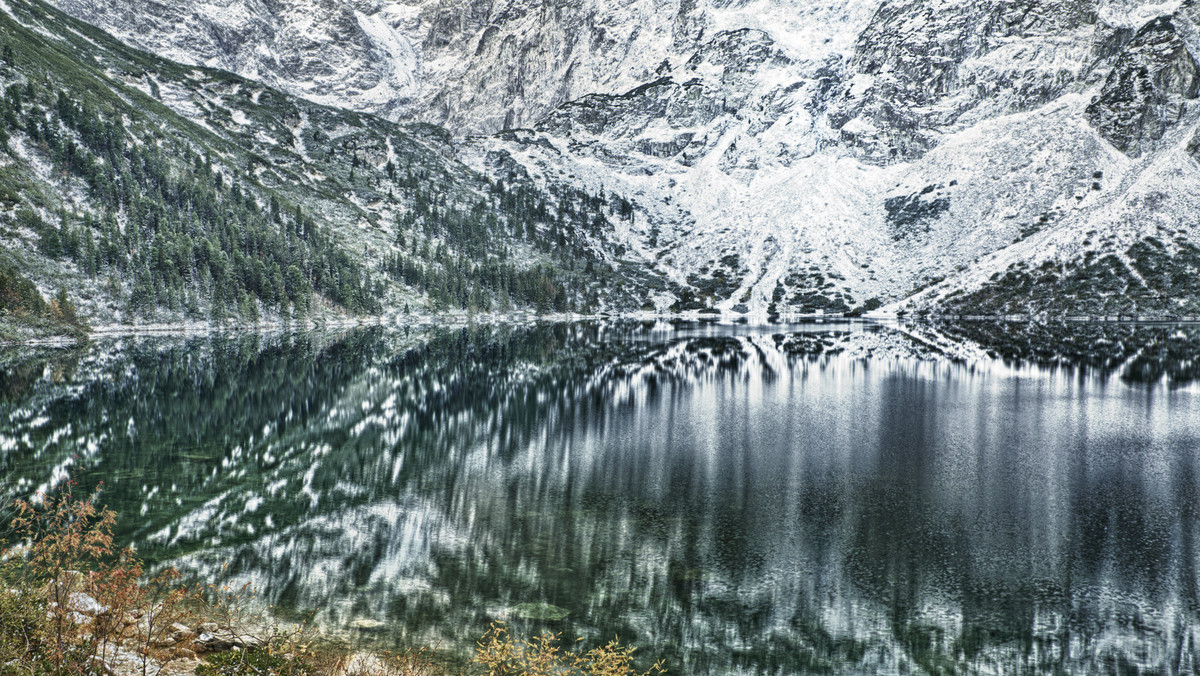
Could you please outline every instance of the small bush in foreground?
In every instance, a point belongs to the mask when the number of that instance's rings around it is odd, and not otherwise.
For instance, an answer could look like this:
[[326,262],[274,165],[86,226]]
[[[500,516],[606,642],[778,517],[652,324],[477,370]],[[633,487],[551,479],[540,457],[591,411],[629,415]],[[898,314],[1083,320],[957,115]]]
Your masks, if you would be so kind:
[[46,653],[48,634],[48,621],[44,607],[30,585],[13,586],[6,580],[0,578],[0,625],[0,675],[35,673],[34,665],[44,664],[40,657]]
[[217,654],[209,657],[207,662],[196,667],[196,676],[311,676],[317,673],[312,666],[303,655],[292,653],[282,653],[272,647],[252,648]]
[[335,674],[339,676],[462,676],[463,672],[462,668],[456,668],[446,661],[445,656],[439,656],[435,651],[425,647],[408,649],[398,653],[387,651],[376,653],[363,653],[354,651],[351,647],[344,645],[327,645],[314,657],[313,661],[317,666],[317,672],[321,674]]
[[98,509],[89,498],[75,498],[70,482],[62,490],[33,502],[18,500],[12,504],[16,514],[10,524],[17,542],[0,550],[0,674],[95,674],[105,670],[105,661],[120,644],[137,648],[142,658],[142,670],[145,674],[153,643],[163,635],[165,625],[181,615],[178,607],[186,592],[175,585],[178,574],[171,568],[148,580],[143,580],[143,566],[130,549],[116,549],[111,533],[117,516],[109,509]]
[[607,644],[582,653],[574,650],[564,650],[560,645],[560,635],[545,633],[531,639],[513,636],[504,624],[495,623],[478,643],[475,661],[484,667],[487,676],[644,676],[666,673],[662,663],[657,662],[644,672],[637,672],[633,665],[633,654],[636,648],[622,645],[615,639]]

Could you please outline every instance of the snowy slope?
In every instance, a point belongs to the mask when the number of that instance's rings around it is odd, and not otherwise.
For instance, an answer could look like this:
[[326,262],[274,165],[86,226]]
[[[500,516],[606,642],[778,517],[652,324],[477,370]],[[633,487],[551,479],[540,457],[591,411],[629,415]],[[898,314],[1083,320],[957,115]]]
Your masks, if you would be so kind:
[[207,0],[199,2],[158,2],[154,0],[65,0],[56,4],[67,12],[91,21],[131,44],[179,62],[224,69],[324,104],[375,112],[396,106],[419,92],[416,76],[417,52],[407,38],[393,27],[403,19],[403,13],[379,11],[368,3],[343,3],[273,2],[269,0]]
[[1198,207],[1196,161],[1198,17],[1192,2],[1143,3],[1120,0],[854,0],[847,2],[784,0],[588,0],[566,3],[470,0],[327,0],[323,2],[230,0],[168,6],[146,0],[56,0],[58,5],[148,49],[258,77],[318,101],[446,126],[458,134],[457,153],[477,169],[490,172],[500,158],[513,158],[539,181],[619,194],[635,205],[636,215],[611,226],[629,261],[656,269],[680,287],[648,299],[661,309],[824,313],[898,302],[920,292],[906,307],[936,306],[945,295],[981,287],[1016,264],[1067,263],[1092,253],[1128,257],[1129,246],[1165,231],[1189,241]]
[[896,301],[934,285],[906,307],[921,308],[956,290],[979,287],[1013,265],[1075,260],[1092,253],[1123,253],[1147,236],[1182,235],[1190,240],[1197,213],[1195,62],[1197,32],[1191,7],[1071,3],[885,3],[853,41],[796,49],[805,27],[785,24],[768,33],[750,30],[718,35],[652,84],[619,96],[595,96],[560,107],[521,139],[530,164],[633,196],[657,231],[631,229],[674,278],[719,291],[712,302],[722,310],[765,312],[774,299],[804,313],[837,308],[834,302]]

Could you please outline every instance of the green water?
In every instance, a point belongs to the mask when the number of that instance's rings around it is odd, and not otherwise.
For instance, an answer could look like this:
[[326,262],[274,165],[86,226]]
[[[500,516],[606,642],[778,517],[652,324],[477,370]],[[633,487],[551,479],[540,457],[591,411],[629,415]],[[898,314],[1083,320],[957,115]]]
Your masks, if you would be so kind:
[[[1195,385],[1200,332],[1189,327],[967,325],[924,332],[857,325],[765,326],[575,324],[421,331],[372,328],[344,332],[103,341],[80,349],[20,349],[0,353],[0,491],[23,496],[70,476],[87,488],[103,482],[102,499],[121,514],[121,536],[153,561],[175,564],[193,578],[248,580],[285,619],[314,613],[320,626],[378,644],[430,643],[465,652],[494,619],[531,632],[546,628],[598,642],[618,635],[682,674],[919,673],[1195,673],[1199,656],[1200,396]],[[355,619],[384,622],[371,632],[350,629]]]

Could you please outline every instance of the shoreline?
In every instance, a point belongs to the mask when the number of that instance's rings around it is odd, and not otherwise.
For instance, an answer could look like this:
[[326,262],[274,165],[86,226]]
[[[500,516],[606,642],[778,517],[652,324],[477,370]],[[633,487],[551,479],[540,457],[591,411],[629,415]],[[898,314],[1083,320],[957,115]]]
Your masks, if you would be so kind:
[[68,347],[85,344],[95,339],[167,335],[191,337],[219,334],[317,331],[322,330],[341,330],[372,326],[427,328],[433,326],[458,327],[484,324],[507,325],[601,321],[657,322],[687,322],[717,324],[780,325],[809,323],[822,324],[868,323],[873,324],[921,324],[941,321],[950,322],[1035,323],[1152,325],[1157,324],[1200,324],[1200,317],[1140,316],[1061,316],[999,315],[993,316],[963,315],[897,316],[893,314],[869,313],[859,316],[829,315],[785,315],[769,317],[755,315],[683,313],[671,314],[634,312],[630,313],[574,314],[554,314],[512,313],[508,314],[380,315],[324,321],[274,321],[251,324],[213,324],[206,322],[174,322],[139,324],[107,324],[94,327],[82,338],[59,335],[0,341],[0,347]]

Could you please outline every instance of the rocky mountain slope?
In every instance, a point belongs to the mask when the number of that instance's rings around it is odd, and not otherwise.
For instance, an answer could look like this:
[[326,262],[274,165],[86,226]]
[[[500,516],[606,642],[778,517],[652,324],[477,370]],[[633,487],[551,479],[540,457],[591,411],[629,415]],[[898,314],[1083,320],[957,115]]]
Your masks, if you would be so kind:
[[147,49],[264,78],[303,96],[451,129],[456,156],[484,173],[517,166],[544,188],[560,186],[622,196],[636,214],[610,228],[626,259],[672,281],[646,299],[660,308],[764,313],[770,309],[809,313],[875,308],[972,314],[1200,315],[1194,227],[1200,207],[1196,55],[1200,54],[1199,10],[1193,2],[1138,3],[1121,0],[854,0],[842,3],[789,0],[587,0],[572,3],[466,0],[274,0],[211,0],[179,7],[145,0],[55,0],[59,6]]
[[[369,115],[317,105],[223,71],[182,65],[132,49],[38,0],[11,0],[0,7],[0,324],[32,314],[63,318],[67,301],[92,323],[186,321],[215,322],[389,314],[446,309],[568,311],[633,306],[656,281],[637,271],[616,275],[622,249],[606,235],[608,220],[620,220],[630,207],[619,199],[560,186],[550,190],[534,185],[518,167],[493,167],[495,181],[448,157],[446,133],[427,125],[400,126]],[[54,295],[57,289],[64,301],[47,304],[37,294]]]

